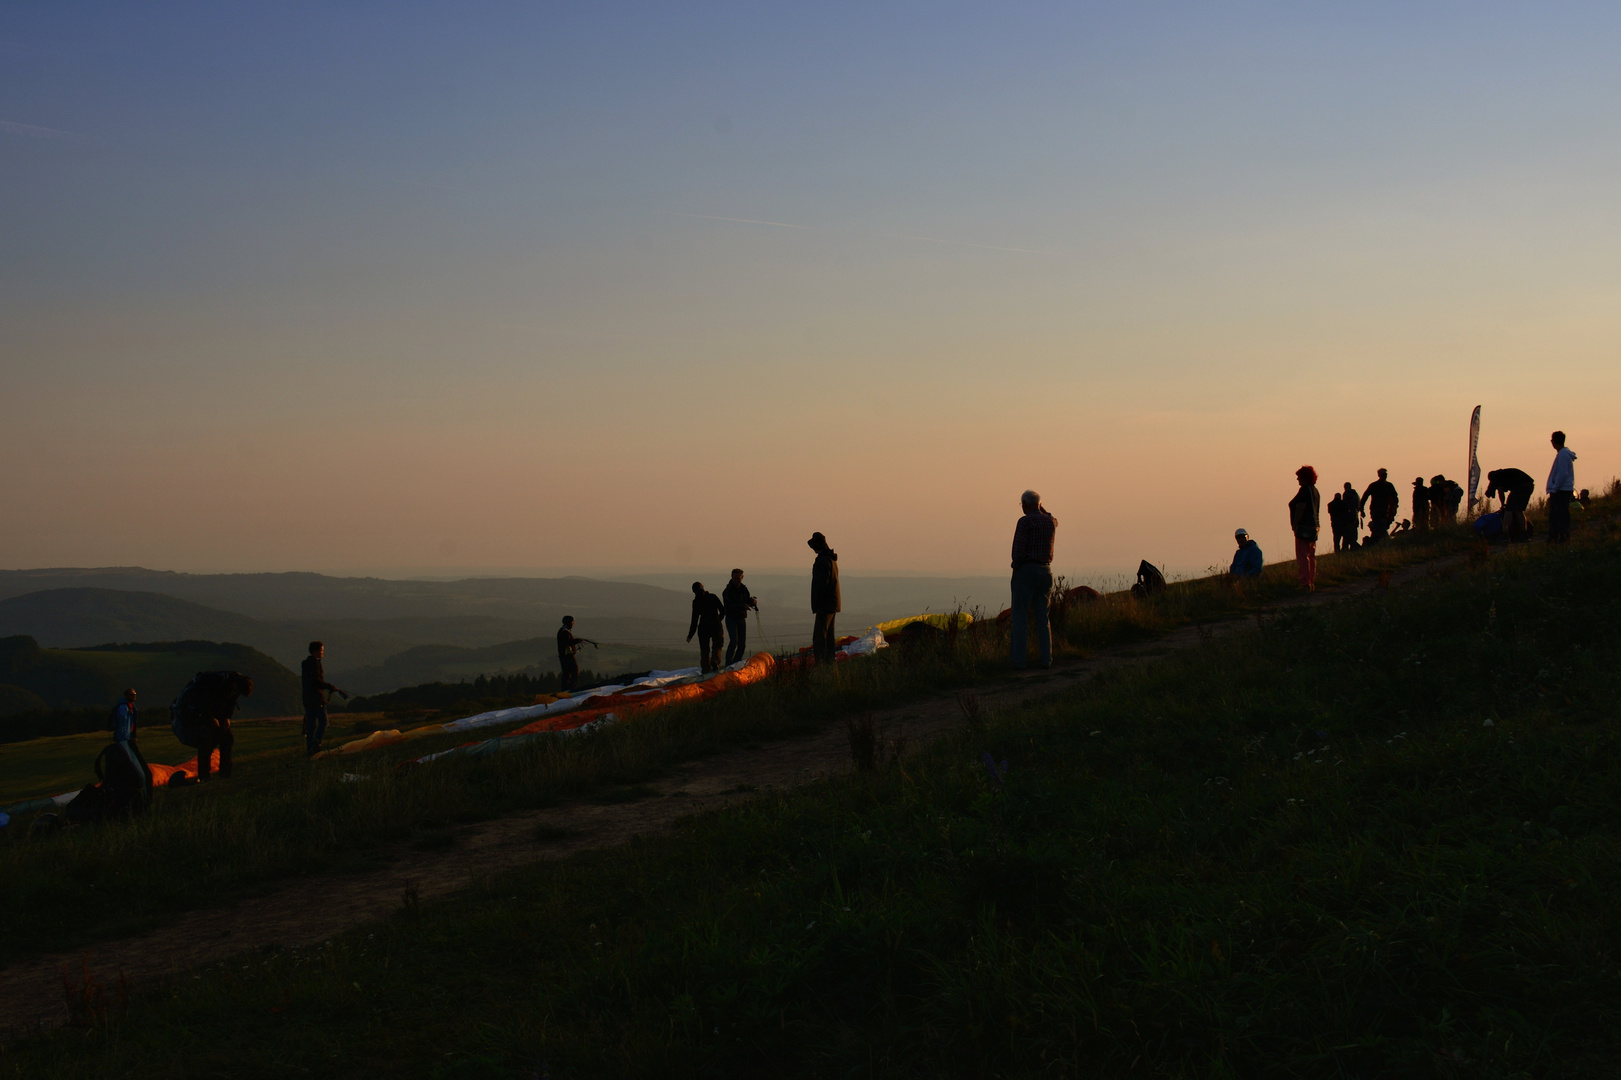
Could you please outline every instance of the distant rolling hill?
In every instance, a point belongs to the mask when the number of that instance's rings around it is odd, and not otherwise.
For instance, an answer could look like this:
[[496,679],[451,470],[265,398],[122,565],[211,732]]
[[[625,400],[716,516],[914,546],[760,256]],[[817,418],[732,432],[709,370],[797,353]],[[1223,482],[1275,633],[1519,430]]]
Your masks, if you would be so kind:
[[125,687],[135,686],[150,722],[167,722],[167,706],[196,672],[208,670],[236,670],[251,675],[256,683],[252,697],[242,699],[240,716],[292,715],[300,711],[299,677],[274,659],[246,645],[197,641],[183,641],[110,646],[88,649],[42,649],[31,636],[0,637],[0,713],[10,714],[100,706],[111,709]]
[[251,618],[158,593],[125,591],[101,588],[56,588],[0,600],[0,636],[26,634],[48,647],[75,647],[111,642],[136,642],[196,640],[248,642],[261,647],[265,644],[260,623]]
[[311,573],[189,574],[130,568],[67,568],[0,571],[0,599],[59,589],[95,589],[155,593],[262,620],[384,619],[471,616],[518,620],[542,629],[554,628],[564,613],[593,618],[630,617],[682,623],[683,633],[691,597],[685,592],[645,583],[584,578],[476,578],[453,581],[429,581],[339,577]]
[[[421,669],[408,662],[391,666],[406,673],[400,682],[384,686],[375,680],[393,677],[378,673],[392,657],[423,645],[477,649],[554,632],[556,623],[476,615],[404,616],[383,619],[306,617],[294,619],[259,619],[159,593],[95,587],[48,589],[0,600],[0,635],[29,634],[47,648],[71,648],[110,643],[192,640],[237,641],[252,646],[294,669],[306,654],[308,641],[318,639],[327,643],[327,671],[336,680],[347,680],[371,693],[435,679],[433,665]],[[625,645],[614,656],[626,660],[645,655],[651,667],[663,649],[680,645],[684,636],[685,623],[625,616],[591,619],[588,607],[580,608],[583,632],[599,640]]]
[[[346,672],[339,684],[355,694],[372,694],[425,683],[470,681],[479,675],[556,673],[558,669],[554,634],[541,637],[507,642],[481,648],[429,645],[417,646],[389,658],[380,665]],[[601,648],[587,648],[578,655],[582,668],[601,674],[692,666],[698,663],[697,649],[654,648],[606,643]]]

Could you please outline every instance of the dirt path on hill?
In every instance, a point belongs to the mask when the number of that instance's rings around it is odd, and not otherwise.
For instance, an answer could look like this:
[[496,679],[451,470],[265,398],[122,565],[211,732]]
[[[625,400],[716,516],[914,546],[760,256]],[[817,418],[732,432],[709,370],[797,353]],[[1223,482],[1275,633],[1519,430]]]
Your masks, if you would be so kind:
[[[137,988],[169,975],[263,946],[307,946],[398,911],[409,893],[422,902],[463,889],[475,879],[515,867],[624,843],[633,837],[667,830],[679,819],[748,799],[767,790],[793,787],[851,770],[850,741],[841,723],[812,734],[729,751],[675,766],[666,777],[626,794],[640,796],[624,802],[576,802],[476,824],[457,831],[455,847],[441,851],[404,850],[394,864],[382,871],[301,878],[281,884],[275,891],[222,908],[189,913],[182,923],[94,947],[93,973],[104,986],[112,984],[120,972]],[[1181,628],[1165,638],[1102,650],[1086,658],[969,687],[984,711],[1002,710],[1054,696],[1107,671],[1145,663],[1250,624],[1250,618]],[[65,1023],[64,970],[79,976],[87,954],[79,951],[27,959],[0,970],[0,1032],[13,1033]],[[966,720],[955,692],[872,713],[891,737],[904,734],[908,747],[917,748],[961,727]],[[1373,591],[1378,581],[1370,579],[1275,604],[1267,612],[1314,605]],[[1454,556],[1391,573],[1391,585],[1445,573],[1464,557]]]

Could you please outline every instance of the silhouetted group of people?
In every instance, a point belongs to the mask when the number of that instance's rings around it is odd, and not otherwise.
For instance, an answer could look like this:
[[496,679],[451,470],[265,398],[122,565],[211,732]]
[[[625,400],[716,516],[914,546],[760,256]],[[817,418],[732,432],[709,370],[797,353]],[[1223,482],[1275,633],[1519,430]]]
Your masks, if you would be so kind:
[[[1330,500],[1328,509],[1336,553],[1389,540],[1402,503],[1384,468],[1360,496],[1349,482]],[[1316,550],[1320,525],[1317,473],[1309,464],[1296,471],[1299,489],[1288,504],[1291,529],[1294,535],[1298,577],[1301,587],[1313,590],[1316,580]],[[1410,518],[1402,520],[1394,532],[1426,531],[1455,523],[1465,500],[1464,488],[1439,473],[1427,481],[1421,475],[1413,481]],[[1556,456],[1544,490],[1548,498],[1548,542],[1568,542],[1570,530],[1570,504],[1576,499],[1573,465],[1576,455],[1565,446],[1566,435],[1558,430],[1550,437]],[[1486,499],[1500,498],[1510,540],[1529,539],[1525,513],[1536,487],[1534,479],[1521,469],[1505,468],[1487,473]],[[1241,528],[1236,535],[1238,546],[1230,572],[1235,577],[1259,576],[1260,551]],[[1359,536],[1364,513],[1368,513],[1370,533],[1364,538]]]
[[726,647],[724,665],[729,666],[744,658],[747,646],[747,617],[750,609],[758,613],[758,602],[743,583],[744,570],[734,567],[729,582],[719,596],[707,591],[701,582],[692,582],[693,595],[691,619],[686,639],[689,643],[696,633],[699,639],[701,672],[718,671],[722,665],[721,650],[724,635]]

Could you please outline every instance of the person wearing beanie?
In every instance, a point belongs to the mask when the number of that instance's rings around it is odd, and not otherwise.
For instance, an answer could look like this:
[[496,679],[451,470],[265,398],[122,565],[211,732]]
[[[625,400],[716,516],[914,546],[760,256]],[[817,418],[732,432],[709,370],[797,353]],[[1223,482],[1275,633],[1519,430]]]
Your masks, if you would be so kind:
[[1320,496],[1316,486],[1317,474],[1313,467],[1306,465],[1297,470],[1298,492],[1289,504],[1291,527],[1294,533],[1299,580],[1302,587],[1308,590],[1315,589],[1316,561],[1316,547],[1320,526]]

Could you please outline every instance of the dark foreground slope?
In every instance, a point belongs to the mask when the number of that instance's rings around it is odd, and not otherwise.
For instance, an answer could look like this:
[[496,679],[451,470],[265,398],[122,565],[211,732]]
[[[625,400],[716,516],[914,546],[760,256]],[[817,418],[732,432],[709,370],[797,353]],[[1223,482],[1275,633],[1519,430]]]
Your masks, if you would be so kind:
[[6,1049],[0,1075],[450,1076],[1011,1075],[1471,1076],[1612,1075],[1621,998],[1615,928],[1621,920],[1621,772],[1615,703],[1621,687],[1621,542],[1594,529],[1577,549],[1504,552],[1423,585],[1277,618],[1035,709],[991,717],[899,764],[697,820],[673,837],[484,880],[460,900],[422,908],[404,896],[400,915],[315,950],[247,956],[133,1001],[88,1032],[63,1032]]

